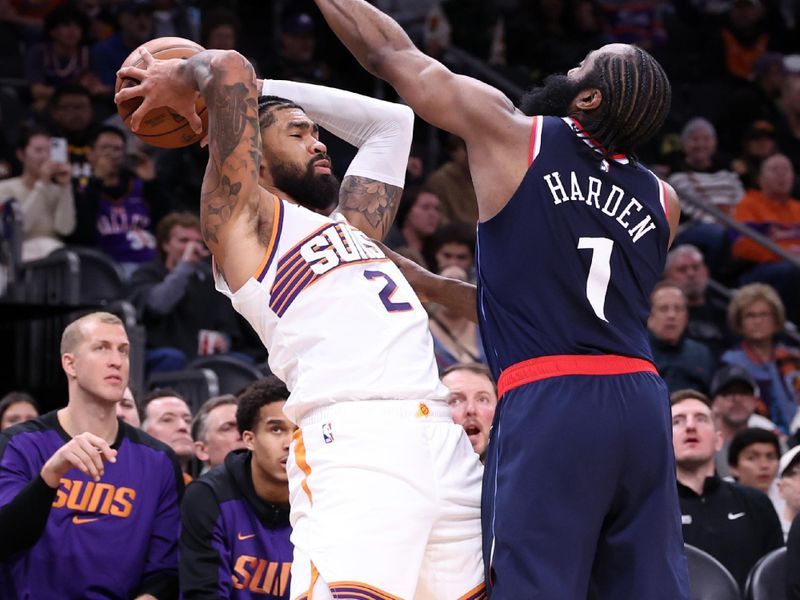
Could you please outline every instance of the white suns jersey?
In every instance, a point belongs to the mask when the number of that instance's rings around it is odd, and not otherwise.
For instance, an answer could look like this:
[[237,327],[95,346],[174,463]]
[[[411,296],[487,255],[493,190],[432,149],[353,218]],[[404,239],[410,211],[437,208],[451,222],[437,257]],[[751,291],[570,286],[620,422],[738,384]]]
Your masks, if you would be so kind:
[[389,399],[429,400],[446,398],[447,391],[439,381],[426,312],[401,272],[365,234],[349,225],[341,215],[331,219],[275,197],[275,216],[270,245],[258,270],[237,292],[232,293],[220,273],[216,273],[216,288],[231,298],[234,307],[252,325],[269,352],[269,365],[272,372],[285,382],[291,394],[284,408],[286,415],[296,423],[311,409],[337,402]]

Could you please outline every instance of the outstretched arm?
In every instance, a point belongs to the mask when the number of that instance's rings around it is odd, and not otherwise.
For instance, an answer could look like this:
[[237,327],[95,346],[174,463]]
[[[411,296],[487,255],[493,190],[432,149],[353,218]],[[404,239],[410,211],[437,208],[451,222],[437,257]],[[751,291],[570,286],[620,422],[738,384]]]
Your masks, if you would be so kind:
[[413,133],[414,116],[412,111],[405,105],[378,100],[343,90],[305,83],[277,80],[265,80],[261,91],[266,95],[274,95],[290,99],[299,104],[313,121],[338,137],[357,147],[359,151],[350,164],[342,181],[338,210],[351,223],[372,238],[383,239],[391,226],[401,197]]
[[237,52],[207,50],[186,59],[158,60],[142,50],[145,69],[125,68],[120,70],[120,76],[141,80],[141,84],[119,91],[115,99],[118,103],[133,97],[144,96],[145,100],[131,118],[132,129],[136,130],[143,116],[154,106],[168,106],[188,119],[196,128],[200,121],[194,110],[194,103],[198,93],[204,97],[209,115],[209,160],[201,190],[201,221],[203,237],[224,273],[231,289],[236,290],[247,281],[262,258],[259,248],[264,249],[269,242],[261,232],[270,229],[261,225],[272,219],[273,203],[263,201],[267,193],[258,186],[258,177],[262,151],[258,118],[258,91],[254,70],[248,61]]
[[398,267],[403,275],[415,291],[422,302],[433,302],[447,308],[450,313],[473,322],[478,323],[477,306],[477,289],[475,285],[456,279],[449,278],[434,274],[411,260],[390,249],[382,243],[377,242],[381,249]]
[[329,25],[360,63],[372,74],[387,81],[418,115],[433,125],[451,132],[469,141],[490,131],[503,127],[502,115],[512,116],[515,110],[513,103],[500,91],[474,79],[454,74],[442,64],[418,50],[400,26],[392,19],[363,0],[315,0]]

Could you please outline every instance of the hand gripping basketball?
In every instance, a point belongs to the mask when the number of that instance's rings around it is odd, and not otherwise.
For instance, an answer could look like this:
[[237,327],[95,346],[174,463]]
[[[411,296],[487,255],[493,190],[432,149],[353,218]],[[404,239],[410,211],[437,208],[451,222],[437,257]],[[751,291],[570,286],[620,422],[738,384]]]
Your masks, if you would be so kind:
[[196,102],[199,95],[194,82],[183,67],[184,60],[176,58],[163,60],[154,58],[147,49],[140,47],[138,51],[144,64],[144,68],[129,66],[121,68],[117,74],[120,79],[133,79],[140,83],[119,90],[115,95],[114,101],[118,104],[137,97],[143,97],[141,105],[131,114],[130,124],[132,131],[137,132],[144,118],[151,110],[166,106],[185,119],[196,134],[202,133],[203,127],[202,121],[196,111]]

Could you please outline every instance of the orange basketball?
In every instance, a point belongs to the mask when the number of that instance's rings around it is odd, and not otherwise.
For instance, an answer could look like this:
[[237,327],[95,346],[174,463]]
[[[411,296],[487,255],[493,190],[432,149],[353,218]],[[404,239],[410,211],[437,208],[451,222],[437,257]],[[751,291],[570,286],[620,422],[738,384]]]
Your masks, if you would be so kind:
[[[203,123],[203,133],[196,134],[185,119],[167,107],[162,107],[151,110],[143,119],[138,132],[133,132],[145,142],[159,148],[176,148],[188,146],[199,141],[206,135],[208,128],[208,115],[204,101],[201,96],[196,102],[196,110]],[[203,50],[202,46],[190,40],[177,37],[163,37],[146,42],[142,46],[158,59],[187,58]],[[117,105],[117,109],[126,126],[130,129],[130,115],[142,104],[143,98],[133,98]],[[137,48],[124,62],[122,66],[144,67]],[[123,80],[117,77],[115,87],[115,93],[121,89],[139,84],[137,80],[127,78]]]

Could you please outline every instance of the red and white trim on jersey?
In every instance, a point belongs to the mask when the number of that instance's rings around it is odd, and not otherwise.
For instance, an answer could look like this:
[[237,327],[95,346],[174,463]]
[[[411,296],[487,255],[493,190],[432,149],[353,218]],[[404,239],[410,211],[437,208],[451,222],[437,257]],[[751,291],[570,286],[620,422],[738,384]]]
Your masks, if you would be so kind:
[[607,150],[596,140],[590,136],[590,135],[577,120],[571,117],[564,117],[563,120],[575,133],[579,138],[591,148],[605,157],[613,160],[621,164],[628,164],[630,161],[627,155],[619,153],[617,154],[608,154]]
[[541,142],[543,118],[539,116],[534,116],[532,119],[532,125],[528,161],[528,167],[531,166],[541,150]]

